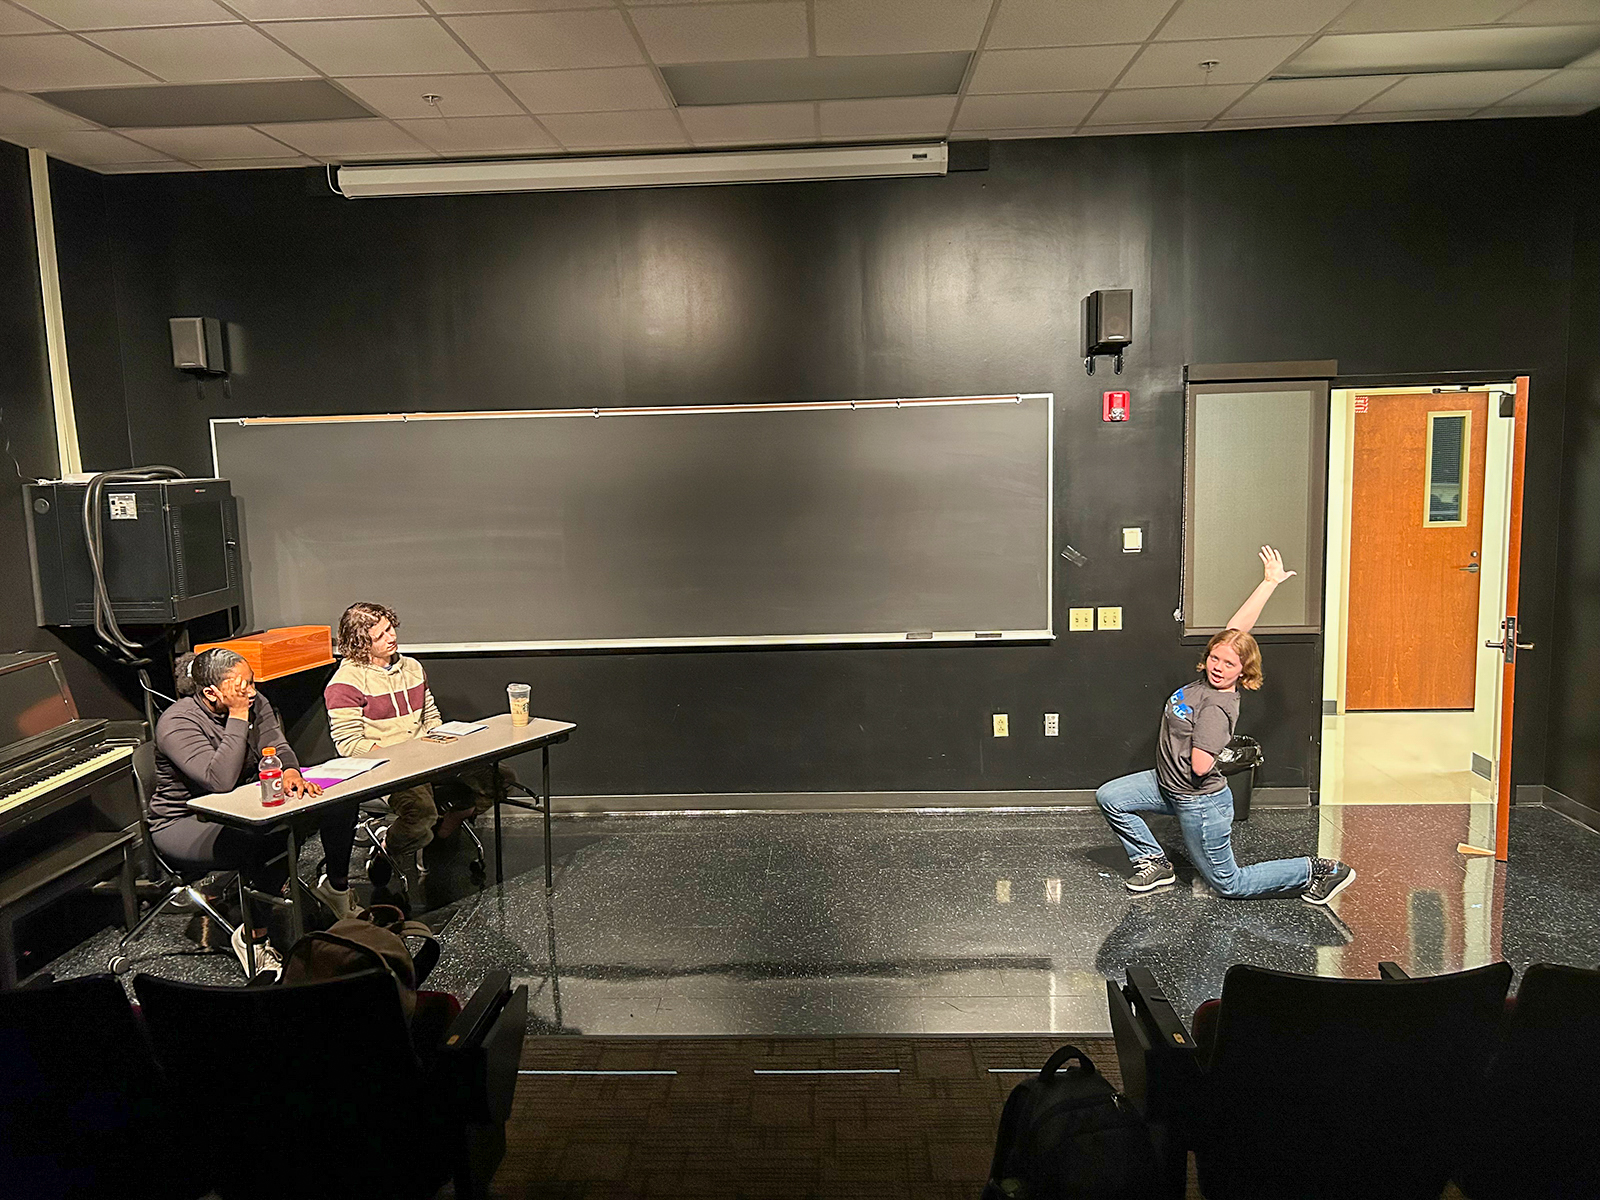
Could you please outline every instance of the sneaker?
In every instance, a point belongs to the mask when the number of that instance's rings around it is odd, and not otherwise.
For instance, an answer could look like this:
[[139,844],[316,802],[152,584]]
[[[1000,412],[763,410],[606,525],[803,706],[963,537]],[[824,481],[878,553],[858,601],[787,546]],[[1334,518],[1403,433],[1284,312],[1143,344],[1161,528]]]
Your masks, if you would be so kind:
[[330,911],[337,921],[357,916],[361,908],[351,887],[347,886],[343,889],[334,888],[330,883],[327,874],[322,874],[315,885],[309,889]]
[[[247,946],[244,926],[242,924],[234,930],[231,940],[232,948],[248,978],[252,980],[265,974],[275,981],[281,974],[282,964],[278,952],[268,943],[264,941]],[[251,950],[253,950],[255,973],[251,974]]]
[[1124,882],[1128,891],[1138,893],[1147,892],[1160,887],[1173,885],[1176,881],[1175,871],[1169,861],[1163,858],[1151,858],[1136,862],[1134,874]]
[[1311,884],[1300,898],[1311,904],[1326,905],[1356,879],[1356,872],[1348,865],[1335,859],[1312,858]]

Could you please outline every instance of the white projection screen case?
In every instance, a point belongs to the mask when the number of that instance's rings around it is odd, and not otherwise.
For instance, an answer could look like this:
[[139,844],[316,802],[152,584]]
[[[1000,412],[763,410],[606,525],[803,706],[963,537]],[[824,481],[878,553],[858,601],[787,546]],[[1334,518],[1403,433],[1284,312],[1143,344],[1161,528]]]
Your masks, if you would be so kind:
[[250,621],[256,628],[333,623],[353,600],[380,600],[402,614],[407,648],[424,652],[499,650],[1046,639],[1052,631],[1053,398],[1050,393],[909,400],[212,420],[213,463],[239,500]]

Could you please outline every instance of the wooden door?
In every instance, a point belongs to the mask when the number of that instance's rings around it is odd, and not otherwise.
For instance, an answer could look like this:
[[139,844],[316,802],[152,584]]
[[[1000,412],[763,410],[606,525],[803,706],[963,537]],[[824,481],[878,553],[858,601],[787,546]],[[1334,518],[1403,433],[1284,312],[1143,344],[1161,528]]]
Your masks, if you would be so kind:
[[1488,393],[1430,393],[1358,396],[1353,447],[1346,710],[1473,709],[1483,516],[1482,510]]

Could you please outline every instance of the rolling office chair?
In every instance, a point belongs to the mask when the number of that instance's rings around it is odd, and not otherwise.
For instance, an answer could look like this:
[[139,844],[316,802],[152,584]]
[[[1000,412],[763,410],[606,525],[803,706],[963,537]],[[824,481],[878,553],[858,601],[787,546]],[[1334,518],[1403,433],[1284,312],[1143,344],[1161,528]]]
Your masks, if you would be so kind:
[[[107,967],[116,975],[125,974],[131,964],[126,952],[129,946],[140,938],[151,922],[160,914],[181,901],[204,913],[231,935],[237,928],[196,885],[211,870],[182,872],[163,859],[150,836],[149,823],[149,803],[155,788],[155,745],[147,740],[134,750],[132,765],[139,795],[139,825],[141,841],[155,872],[162,874],[157,886],[167,887],[165,896],[122,936]],[[286,906],[288,901],[251,891],[244,886],[243,877],[231,872],[238,883],[241,911],[247,915],[251,897],[274,906]]]

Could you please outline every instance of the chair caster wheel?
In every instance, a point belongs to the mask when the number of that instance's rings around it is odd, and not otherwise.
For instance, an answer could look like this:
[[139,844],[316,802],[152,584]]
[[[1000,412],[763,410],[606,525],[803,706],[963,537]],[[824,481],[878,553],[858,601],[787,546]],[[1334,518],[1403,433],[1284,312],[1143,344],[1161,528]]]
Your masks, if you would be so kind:
[[129,970],[131,966],[130,960],[124,955],[119,954],[112,957],[108,965],[110,972],[115,975],[120,976],[125,975]]

